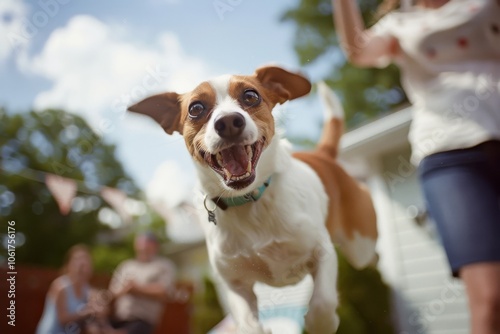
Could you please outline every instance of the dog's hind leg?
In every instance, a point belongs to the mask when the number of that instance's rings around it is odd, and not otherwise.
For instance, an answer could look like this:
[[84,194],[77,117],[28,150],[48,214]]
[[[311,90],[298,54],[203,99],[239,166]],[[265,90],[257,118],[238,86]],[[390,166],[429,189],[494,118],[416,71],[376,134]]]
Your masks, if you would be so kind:
[[314,287],[311,299],[309,305],[309,309],[305,317],[305,325],[308,333],[321,334],[332,334],[336,332],[339,325],[339,318],[336,312],[338,304],[338,295],[336,287],[338,268],[338,262],[336,253],[330,240],[326,238],[318,247],[315,253],[313,260],[315,266],[312,272],[314,283]]

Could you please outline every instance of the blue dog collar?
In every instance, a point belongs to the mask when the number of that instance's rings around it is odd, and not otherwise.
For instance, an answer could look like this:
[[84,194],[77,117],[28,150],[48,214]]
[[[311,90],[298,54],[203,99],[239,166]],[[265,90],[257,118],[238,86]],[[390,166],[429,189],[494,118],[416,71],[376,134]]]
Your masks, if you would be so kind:
[[220,197],[212,198],[212,200],[220,209],[225,210],[230,207],[240,206],[251,202],[255,202],[261,198],[263,194],[270,184],[271,178],[270,176],[262,185],[251,192],[241,196],[233,197]]

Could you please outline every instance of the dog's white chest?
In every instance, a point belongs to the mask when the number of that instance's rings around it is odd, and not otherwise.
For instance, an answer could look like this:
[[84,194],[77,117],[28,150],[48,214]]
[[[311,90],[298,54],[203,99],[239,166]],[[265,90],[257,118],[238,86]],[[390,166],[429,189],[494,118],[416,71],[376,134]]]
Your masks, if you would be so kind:
[[267,263],[272,275],[271,281],[267,284],[282,286],[297,283],[303,279],[305,275],[309,273],[314,266],[314,248],[311,246],[304,249],[297,249],[296,244],[292,243],[283,244],[277,243],[273,243],[258,252],[258,256],[265,262]]
[[[297,242],[272,242],[260,248],[255,248],[250,245],[242,245],[239,247],[246,247],[246,251],[236,255],[226,249],[227,253],[219,257],[217,261],[217,267],[226,278],[231,280],[231,278],[241,281],[242,278],[252,281],[259,281],[274,286],[283,286],[296,283],[303,279],[313,266],[314,253],[314,247],[296,247]],[[225,252],[223,245],[220,251]]]
[[281,286],[298,283],[307,273],[312,271],[316,261],[315,254],[321,253],[319,249],[324,242],[331,243],[324,224],[327,211],[327,196],[319,179],[310,168],[299,162],[291,159],[286,171],[274,176],[267,191],[257,202],[217,212],[218,226],[206,225],[207,243],[211,259],[217,270],[227,281],[234,280],[258,281],[275,286]]
[[209,236],[209,248],[213,248],[216,254],[214,258],[219,272],[227,279],[258,281],[274,286],[283,286],[297,283],[314,268],[318,249],[325,236],[322,213],[318,212],[299,211],[289,214],[291,209],[289,204],[278,202],[268,196],[246,212],[239,211],[233,218],[231,213],[225,214],[222,219],[230,219],[237,225],[229,231],[219,231],[213,235]]

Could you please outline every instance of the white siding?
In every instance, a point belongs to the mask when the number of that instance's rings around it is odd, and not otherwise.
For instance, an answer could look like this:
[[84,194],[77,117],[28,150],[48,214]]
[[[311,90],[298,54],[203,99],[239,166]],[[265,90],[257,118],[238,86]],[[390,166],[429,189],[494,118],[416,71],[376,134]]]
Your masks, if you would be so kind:
[[[412,333],[447,334],[467,334],[469,330],[469,316],[467,308],[467,298],[461,282],[451,277],[447,259],[436,233],[430,224],[419,226],[408,214],[408,207],[414,205],[424,209],[423,201],[418,182],[416,169],[412,169],[408,163],[409,159],[409,147],[387,154],[379,159],[379,174],[386,182],[386,195],[389,200],[390,204],[384,208],[377,207],[377,213],[380,209],[386,213],[379,220],[381,231],[391,229],[393,234],[389,245],[382,245],[380,254],[382,262],[386,256],[392,261],[389,265],[393,267],[391,271],[392,278],[388,281],[394,286],[396,294],[398,318],[400,329],[400,334]],[[390,241],[382,236],[381,243]],[[376,205],[380,205],[380,201],[375,201]],[[386,260],[384,266],[388,265]]]

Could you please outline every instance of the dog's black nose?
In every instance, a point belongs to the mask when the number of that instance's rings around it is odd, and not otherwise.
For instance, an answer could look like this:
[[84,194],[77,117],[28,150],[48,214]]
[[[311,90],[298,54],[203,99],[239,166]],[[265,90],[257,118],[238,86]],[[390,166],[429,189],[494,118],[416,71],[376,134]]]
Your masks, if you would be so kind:
[[215,121],[214,126],[215,130],[220,137],[226,139],[234,139],[239,136],[240,136],[243,131],[245,127],[246,123],[244,116],[236,112],[228,114],[218,117]]

